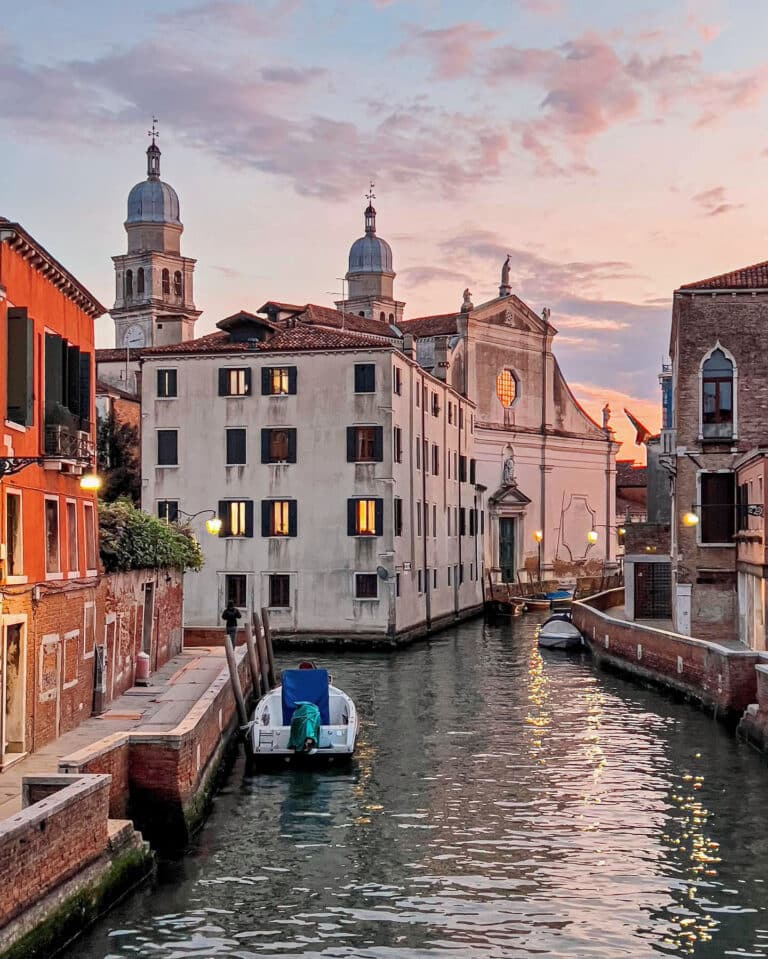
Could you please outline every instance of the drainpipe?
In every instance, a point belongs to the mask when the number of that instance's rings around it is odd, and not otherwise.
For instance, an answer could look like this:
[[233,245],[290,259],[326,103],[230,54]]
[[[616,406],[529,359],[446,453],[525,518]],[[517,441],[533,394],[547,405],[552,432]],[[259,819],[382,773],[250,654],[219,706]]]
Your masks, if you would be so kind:
[[430,582],[427,564],[427,538],[426,534],[427,524],[426,491],[427,458],[425,454],[426,432],[426,405],[423,375],[417,378],[417,387],[421,392],[421,435],[422,495],[422,528],[421,533],[423,541],[423,569],[425,600],[425,620],[427,629],[431,629],[431,605]]
[[546,549],[548,542],[546,520],[546,406],[547,380],[547,335],[545,331],[542,346],[542,370],[541,393],[541,422],[540,431],[542,439],[541,446],[540,477],[540,528],[543,534],[543,540],[542,544],[546,561]]

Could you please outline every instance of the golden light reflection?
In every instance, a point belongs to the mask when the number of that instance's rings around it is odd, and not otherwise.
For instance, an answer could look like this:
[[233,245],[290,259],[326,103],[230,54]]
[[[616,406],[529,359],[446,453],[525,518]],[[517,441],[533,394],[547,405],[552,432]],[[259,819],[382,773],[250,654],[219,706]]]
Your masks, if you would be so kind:
[[543,660],[538,646],[535,639],[531,646],[528,668],[529,675],[528,698],[531,708],[525,719],[526,724],[531,728],[532,740],[531,744],[533,756],[540,765],[546,765],[546,760],[543,754],[544,734],[551,724],[551,715],[548,709],[550,695],[549,688],[550,682],[545,670]]

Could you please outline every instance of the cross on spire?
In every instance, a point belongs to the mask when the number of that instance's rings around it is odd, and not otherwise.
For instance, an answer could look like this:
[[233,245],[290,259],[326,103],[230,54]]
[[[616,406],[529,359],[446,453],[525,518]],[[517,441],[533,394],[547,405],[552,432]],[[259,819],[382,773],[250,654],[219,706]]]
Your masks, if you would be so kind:
[[369,187],[369,192],[365,196],[368,200],[370,205],[372,204],[372,200],[376,198],[374,191],[374,187],[375,185],[373,181],[371,181]]
[[146,133],[151,139],[150,147],[147,150],[147,174],[149,179],[159,179],[160,175],[160,160],[161,152],[155,141],[160,135],[157,125],[158,121],[153,114],[152,121],[152,128]]
[[155,145],[156,138],[159,138],[160,134],[159,130],[157,128],[158,119],[153,115],[152,120],[152,126],[151,130],[147,132],[147,135],[152,138],[152,145]]

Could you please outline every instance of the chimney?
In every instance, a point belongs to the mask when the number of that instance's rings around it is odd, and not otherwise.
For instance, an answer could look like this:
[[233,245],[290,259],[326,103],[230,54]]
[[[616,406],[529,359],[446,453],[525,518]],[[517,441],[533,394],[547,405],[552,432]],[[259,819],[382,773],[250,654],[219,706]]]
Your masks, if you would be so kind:
[[403,337],[403,352],[409,359],[414,359],[414,339],[412,333],[405,333]]

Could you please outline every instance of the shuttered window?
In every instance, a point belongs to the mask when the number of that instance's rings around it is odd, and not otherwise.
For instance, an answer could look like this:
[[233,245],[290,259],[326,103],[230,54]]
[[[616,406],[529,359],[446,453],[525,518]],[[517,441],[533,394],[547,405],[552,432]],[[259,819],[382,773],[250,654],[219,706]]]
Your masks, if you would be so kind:
[[157,369],[157,394],[158,398],[170,398],[177,397],[177,370],[173,369]]
[[287,574],[271,574],[269,577],[269,606],[276,608],[286,608],[290,607],[290,576]]
[[735,481],[733,473],[712,473],[701,473],[701,542],[707,544],[732,544],[735,530]]
[[226,428],[226,465],[242,465],[246,464],[246,428]]
[[218,516],[222,523],[219,537],[253,537],[253,500],[225,500],[218,503]]
[[354,369],[354,389],[355,393],[373,393],[376,391],[375,380],[375,364],[355,364]]
[[219,371],[219,395],[224,396],[245,396],[251,394],[251,370],[248,368],[221,368]]
[[348,501],[348,536],[378,536],[383,534],[383,500],[379,498],[352,498]]
[[23,426],[31,426],[33,422],[33,399],[34,395],[33,364],[34,351],[33,322],[27,315],[27,309],[9,308],[7,315],[7,398],[6,417],[10,421]]
[[262,395],[271,395],[275,396],[286,395],[295,395],[297,391],[297,367],[268,367],[262,368]]
[[160,519],[170,523],[174,523],[178,521],[179,512],[178,501],[172,500],[161,500],[157,502],[157,514]]
[[262,537],[297,537],[297,500],[262,500]]
[[347,428],[347,462],[383,462],[383,426],[358,426]]
[[157,430],[157,466],[174,466],[178,465],[178,431],[174,429]]
[[297,432],[295,428],[274,428],[272,429],[262,429],[261,434],[261,463],[295,463],[297,459]]

